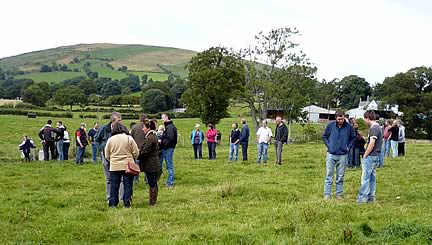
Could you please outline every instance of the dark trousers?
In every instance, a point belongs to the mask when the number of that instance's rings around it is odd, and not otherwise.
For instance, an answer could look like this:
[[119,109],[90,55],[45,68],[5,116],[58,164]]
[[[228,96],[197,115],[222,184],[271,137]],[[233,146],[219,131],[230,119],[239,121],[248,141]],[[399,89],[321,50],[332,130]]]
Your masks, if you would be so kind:
[[248,148],[248,143],[241,143],[242,149],[242,153],[243,161],[247,161],[248,159],[248,152],[247,154]]
[[132,191],[133,187],[133,182],[134,176],[126,174],[125,171],[110,171],[111,185],[109,201],[109,206],[112,207],[117,207],[119,202],[119,194],[120,184],[123,177],[124,191],[123,198],[124,206],[128,208],[131,204]]
[[399,142],[398,145],[398,155],[401,156],[405,156],[405,142]]
[[63,145],[63,154],[64,160],[68,160],[68,153],[70,145],[70,143],[68,142],[64,142]]
[[216,142],[208,142],[208,150],[209,158],[207,159],[211,160],[215,160],[216,158]]
[[23,151],[24,157],[24,161],[30,161],[31,160],[30,157],[30,150],[26,151],[25,150]]
[[50,154],[48,153],[51,153],[51,160],[54,160],[55,154],[55,143],[53,142],[45,142],[45,144],[43,146],[44,155],[44,159],[45,161],[49,161],[50,159]]
[[80,164],[84,162],[84,158],[85,150],[86,146],[83,147],[77,146],[76,159],[76,164]]
[[149,185],[151,187],[158,187],[157,182],[158,176],[158,172],[145,172],[146,177]]
[[202,144],[193,144],[194,154],[194,158],[197,159],[202,159]]

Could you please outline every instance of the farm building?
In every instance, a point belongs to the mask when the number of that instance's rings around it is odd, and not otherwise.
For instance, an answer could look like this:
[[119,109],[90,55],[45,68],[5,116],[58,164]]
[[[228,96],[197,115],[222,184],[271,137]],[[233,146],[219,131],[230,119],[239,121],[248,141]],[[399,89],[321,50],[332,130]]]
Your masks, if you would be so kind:
[[331,120],[335,120],[335,111],[333,110],[322,108],[314,105],[310,105],[303,108],[302,111],[307,113],[307,121],[315,123],[322,122],[326,122]]
[[365,111],[369,110],[373,110],[383,119],[388,119],[393,118],[398,115],[401,115],[402,113],[398,111],[398,105],[393,106],[387,105],[380,101],[374,101],[376,100],[369,101],[368,97],[366,101],[361,101],[361,99],[360,99],[358,107],[347,111],[346,114],[347,114],[349,118],[363,118],[363,115]]

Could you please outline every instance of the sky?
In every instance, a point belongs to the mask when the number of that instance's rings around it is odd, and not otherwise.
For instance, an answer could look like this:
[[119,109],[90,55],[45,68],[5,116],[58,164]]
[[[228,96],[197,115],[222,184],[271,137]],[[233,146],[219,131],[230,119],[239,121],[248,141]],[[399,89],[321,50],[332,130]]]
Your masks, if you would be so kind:
[[265,32],[282,27],[295,27],[302,33],[299,38],[300,48],[318,69],[317,78],[330,80],[354,74],[363,77],[372,84],[382,82],[384,78],[417,66],[431,66],[432,48],[432,1],[424,0],[364,0],[360,1],[348,0],[267,0],[263,1],[223,0],[214,1],[200,0],[168,0],[162,1],[124,0],[120,1],[106,0],[83,0],[65,1],[43,0],[6,0],[1,3],[0,14],[0,58],[33,51],[81,43],[100,43],[141,44],[173,47],[201,51],[213,46],[222,46],[238,49],[253,45],[255,35],[261,31]]

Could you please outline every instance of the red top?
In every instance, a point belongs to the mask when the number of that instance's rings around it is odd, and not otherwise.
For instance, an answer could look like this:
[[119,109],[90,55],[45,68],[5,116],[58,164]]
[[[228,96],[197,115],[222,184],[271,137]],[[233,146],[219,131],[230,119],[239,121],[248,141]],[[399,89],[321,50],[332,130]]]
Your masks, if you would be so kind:
[[206,137],[208,142],[217,142],[216,138],[217,136],[217,130],[215,129],[211,129],[213,130],[208,130],[206,133]]
[[389,126],[385,127],[384,132],[384,139],[387,140],[389,139],[390,135],[389,128],[390,130],[391,126],[390,124]]
[[81,132],[79,131],[77,131],[76,135],[77,137],[81,137]]

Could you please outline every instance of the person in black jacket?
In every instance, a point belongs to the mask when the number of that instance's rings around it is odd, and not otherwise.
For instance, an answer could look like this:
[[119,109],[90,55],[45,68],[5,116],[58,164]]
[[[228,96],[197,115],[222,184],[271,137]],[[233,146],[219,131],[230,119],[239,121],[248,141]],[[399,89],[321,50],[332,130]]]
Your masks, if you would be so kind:
[[64,127],[62,121],[58,121],[57,124],[57,133],[55,139],[57,152],[58,160],[63,161],[64,159],[63,147],[64,143]]
[[161,145],[162,149],[162,153],[161,170],[164,159],[166,163],[166,167],[168,174],[168,179],[167,177],[166,187],[171,188],[174,184],[174,173],[173,158],[174,150],[176,146],[177,142],[177,129],[168,114],[164,113],[161,117],[164,123],[165,129],[162,136]]
[[287,144],[288,140],[288,129],[284,122],[282,121],[281,117],[276,117],[276,121],[275,138],[274,137],[275,141],[276,159],[276,164],[281,165],[282,163],[282,152],[283,144]]
[[85,149],[88,144],[88,138],[86,130],[86,124],[82,122],[80,127],[76,132],[76,144],[77,148],[76,159],[76,164],[81,164],[85,161],[84,160]]
[[48,153],[51,153],[51,160],[54,160],[55,150],[54,151],[55,145],[55,140],[54,135],[58,132],[57,129],[53,128],[52,125],[52,121],[48,120],[46,125],[41,129],[39,133],[39,137],[42,141],[44,154],[44,160],[49,162],[50,158],[50,154]]
[[22,151],[24,155],[24,161],[29,161],[30,163],[31,159],[30,156],[31,148],[35,148],[35,147],[34,143],[32,139],[27,136],[29,135],[24,135],[23,141],[22,142],[19,146]]
[[233,123],[232,126],[233,129],[230,134],[230,148],[229,157],[229,161],[231,161],[234,159],[236,162],[238,159],[238,147],[240,140],[240,130],[238,129],[238,125],[237,123]]
[[242,153],[243,161],[247,161],[248,159],[248,152],[247,154],[248,149],[248,145],[250,134],[249,128],[247,123],[246,119],[242,118],[241,121],[242,127],[240,135],[240,144],[242,147]]

